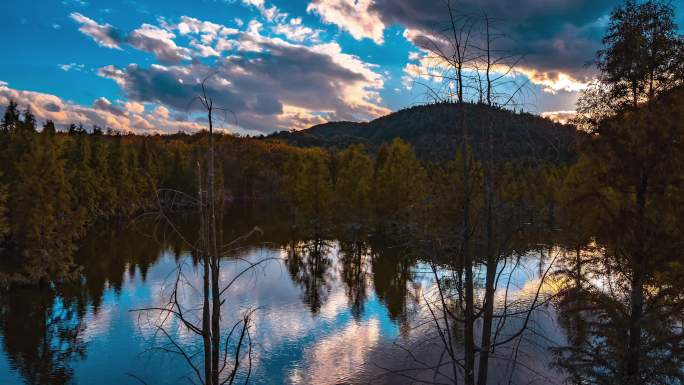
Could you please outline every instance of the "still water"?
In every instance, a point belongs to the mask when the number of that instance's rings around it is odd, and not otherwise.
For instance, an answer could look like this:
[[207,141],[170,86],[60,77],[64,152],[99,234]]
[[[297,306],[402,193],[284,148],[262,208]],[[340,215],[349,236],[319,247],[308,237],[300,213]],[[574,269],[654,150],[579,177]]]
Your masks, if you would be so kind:
[[[246,266],[247,261],[270,260],[240,279],[231,289],[223,308],[222,329],[229,328],[244,310],[256,309],[253,321],[254,355],[251,384],[301,384],[408,383],[430,372],[413,371],[408,378],[400,371],[440,355],[439,345],[431,335],[425,303],[434,293],[434,275],[425,262],[402,247],[380,242],[358,243],[338,239],[312,240],[296,235],[285,216],[272,209],[259,210],[242,208],[228,213],[225,228],[226,237],[244,233],[255,224],[261,226],[265,234],[243,244],[234,257],[222,261],[222,282],[227,282]],[[121,230],[97,228],[85,239],[75,259],[83,268],[81,282],[39,289],[22,287],[0,295],[0,384],[166,384],[189,383],[190,368],[179,357],[159,351],[160,339],[155,325],[159,319],[157,313],[133,311],[140,308],[165,306],[179,265],[189,283],[180,294],[184,301],[201,304],[201,268],[181,241],[147,223],[142,222]],[[523,342],[525,354],[519,365],[530,370],[512,369],[505,359],[493,365],[494,381],[508,380],[529,382],[533,375],[543,384],[558,379],[551,370],[546,348],[563,340],[554,321],[553,310],[534,315],[531,329],[535,331]],[[518,266],[511,274],[510,291],[524,294],[535,286],[543,269],[544,257],[531,253],[518,259]],[[180,325],[168,323],[168,331],[185,346],[199,346],[201,340]],[[194,231],[191,222],[182,231]],[[505,346],[499,354],[508,354]]]

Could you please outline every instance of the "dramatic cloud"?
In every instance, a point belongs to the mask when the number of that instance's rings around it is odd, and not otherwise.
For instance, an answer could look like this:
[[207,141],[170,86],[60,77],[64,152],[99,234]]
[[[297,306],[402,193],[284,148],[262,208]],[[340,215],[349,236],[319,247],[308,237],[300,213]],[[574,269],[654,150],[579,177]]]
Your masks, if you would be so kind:
[[[70,14],[81,32],[103,47],[120,50],[136,50],[154,55],[152,62],[136,59],[137,63],[103,66],[111,62],[99,63],[98,75],[116,82],[120,91],[79,106],[51,95],[12,90],[4,84],[3,92],[8,95],[11,91],[34,103],[45,117],[75,118],[78,122],[92,116],[93,122],[126,130],[151,130],[156,124],[169,123],[157,128],[172,131],[184,120],[190,128],[202,126],[199,104],[190,104],[200,91],[200,81],[209,76],[207,87],[217,104],[232,109],[237,117],[229,116],[221,124],[235,131],[251,133],[303,128],[330,120],[367,120],[390,112],[380,95],[385,94],[393,107],[401,107],[402,100],[410,102],[404,94],[418,81],[428,83],[444,66],[430,58],[424,44],[425,37],[444,27],[448,13],[445,1],[401,0],[308,0],[305,19],[321,19],[307,26],[300,15],[291,15],[277,6],[277,0],[240,0],[231,3],[240,11],[223,24],[187,16],[157,18],[124,30],[76,12]],[[495,28],[511,38],[498,40],[496,48],[524,57],[513,72],[501,64],[492,70],[518,83],[526,83],[534,92],[524,102],[526,111],[529,106],[557,120],[566,119],[577,95],[595,74],[593,68],[584,65],[592,59],[606,26],[608,13],[620,0],[522,0],[513,6],[506,0],[452,0],[458,14],[478,15],[485,11],[496,23]],[[328,39],[339,30],[357,40],[367,39],[380,46],[376,55],[371,42],[354,47],[355,56],[344,52],[341,45]],[[66,72],[84,71],[83,65],[69,62],[57,66]],[[398,56],[391,64],[386,54]],[[369,63],[371,57],[386,67]]]
[[[201,80],[212,74],[206,82],[207,90],[215,99],[216,104],[230,109],[237,114],[237,125],[240,129],[267,132],[278,130],[303,128],[332,119],[370,119],[389,112],[381,103],[379,92],[384,85],[382,76],[375,71],[375,66],[364,62],[355,56],[343,53],[339,45],[335,43],[304,45],[262,35],[260,25],[252,21],[246,30],[231,37],[234,32],[221,34],[222,28],[211,27],[215,36],[225,36],[215,38],[217,50],[228,50],[232,55],[217,58],[213,64],[194,62],[184,65],[167,65],[153,64],[148,67],[132,64],[122,68],[107,65],[98,71],[99,75],[113,80],[120,86],[128,99],[135,102],[160,104],[177,111],[189,111],[200,107],[190,103],[199,93]],[[199,21],[191,23],[186,19],[176,27],[186,33],[203,33],[201,29],[190,25],[200,25]],[[231,117],[226,123],[231,126],[235,123]]]
[[[452,3],[456,13],[476,15],[485,12],[494,20],[500,20],[495,26],[512,39],[502,47],[524,57],[522,73],[529,74],[532,82],[541,86],[545,91],[554,92],[559,90],[574,91],[581,88],[595,73],[584,65],[592,59],[597,48],[607,20],[606,16],[620,0],[563,0],[559,1],[521,0],[512,6],[509,0],[465,0]],[[428,2],[421,0],[377,0],[373,1],[335,0],[312,0],[307,10],[318,13],[324,22],[336,24],[357,39],[368,38],[381,45],[383,33],[387,26],[398,24],[412,32],[405,35],[408,40],[416,42],[415,38],[423,34],[428,34],[445,26],[447,15],[446,3],[441,1]]]

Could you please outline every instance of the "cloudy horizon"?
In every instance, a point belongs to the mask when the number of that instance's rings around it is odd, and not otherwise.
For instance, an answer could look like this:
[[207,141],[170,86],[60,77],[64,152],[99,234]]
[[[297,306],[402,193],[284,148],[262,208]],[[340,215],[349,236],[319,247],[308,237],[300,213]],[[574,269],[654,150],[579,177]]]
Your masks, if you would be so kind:
[[[136,1],[101,2],[76,0],[19,4],[11,0],[0,6],[10,38],[3,44],[11,58],[0,63],[0,106],[5,106],[11,98],[24,107],[29,104],[39,120],[51,119],[58,124],[81,123],[140,133],[195,131],[206,127],[192,102],[199,89],[199,81],[211,74],[206,86],[218,105],[228,108],[236,114],[220,123],[230,131],[242,134],[265,134],[280,130],[299,129],[332,120],[369,120],[428,100],[419,80],[426,75],[426,53],[417,39],[434,32],[445,19],[445,1],[397,0],[306,0],[294,1],[248,0],[184,2]],[[497,21],[499,28],[509,36],[505,49],[522,59],[511,76],[528,83],[528,92],[519,107],[560,121],[572,116],[576,97],[596,73],[588,64],[599,47],[611,10],[622,1],[563,0],[559,1],[523,0],[524,5],[512,7],[505,0],[453,1],[459,12],[474,14],[485,12]]]

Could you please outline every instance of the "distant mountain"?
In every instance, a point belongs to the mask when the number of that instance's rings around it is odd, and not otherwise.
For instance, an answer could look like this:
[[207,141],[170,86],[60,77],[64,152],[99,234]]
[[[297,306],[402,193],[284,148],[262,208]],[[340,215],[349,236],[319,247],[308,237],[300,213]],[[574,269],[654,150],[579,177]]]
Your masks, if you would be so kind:
[[290,132],[284,131],[272,134],[266,138],[282,140],[294,145],[307,147],[313,146],[342,148],[354,143],[365,143],[370,150],[377,150],[384,142],[389,142],[398,137],[410,143],[414,148],[419,157],[428,160],[440,160],[452,158],[462,143],[463,136],[460,109],[464,108],[466,125],[468,129],[471,147],[476,154],[481,153],[483,143],[484,127],[488,113],[494,128],[493,135],[496,159],[519,159],[524,158],[551,161],[567,161],[573,157],[573,146],[577,133],[573,126],[560,124],[530,113],[520,113],[478,104],[465,104],[461,106],[449,103],[441,103],[413,107],[395,112],[368,122],[333,122],[317,125],[305,130]]

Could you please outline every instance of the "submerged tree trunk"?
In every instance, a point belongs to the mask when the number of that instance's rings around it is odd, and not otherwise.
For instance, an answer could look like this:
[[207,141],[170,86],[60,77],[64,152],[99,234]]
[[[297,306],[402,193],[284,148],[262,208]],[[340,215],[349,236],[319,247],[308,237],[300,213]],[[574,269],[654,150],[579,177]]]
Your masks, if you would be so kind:
[[465,385],[474,385],[474,364],[475,358],[474,329],[474,298],[473,263],[472,256],[470,252],[470,188],[469,173],[470,169],[468,153],[468,136],[465,121],[465,107],[461,101],[460,104],[461,123],[463,131],[463,153],[464,201],[463,224],[463,253],[465,276],[465,323],[464,327],[465,359]]
[[[205,251],[201,256],[203,265],[203,296],[202,319],[202,334],[205,366],[204,367],[205,385],[214,385],[212,378],[212,370],[211,361],[212,363],[211,337],[210,326],[211,322],[210,303],[210,267],[211,259]],[[202,185],[201,168],[198,162],[197,172],[198,170],[199,192],[198,190],[200,223],[200,250],[206,250],[206,216]]]
[[629,331],[629,338],[627,350],[627,361],[626,368],[627,380],[629,385],[636,385],[641,383],[641,360],[642,340],[641,336],[642,332],[642,317],[644,304],[645,240],[644,233],[647,193],[648,179],[642,169],[639,183],[636,187],[636,211],[635,245],[636,249],[631,259],[632,267],[630,302]]
[[211,274],[212,308],[211,327],[212,349],[212,358],[211,362],[212,372],[212,379],[215,385],[219,383],[220,324],[220,310],[221,305],[220,300],[219,273],[219,259],[216,220],[215,174],[214,145],[214,141],[212,115],[212,105],[209,104],[208,112],[209,130],[209,141],[210,145],[209,154],[208,177],[209,193],[208,192],[209,208],[209,240],[208,245],[210,249],[211,259]]
[[[486,275],[481,348],[478,372],[478,385],[487,385],[489,357],[492,341],[492,329],[494,310],[494,301],[495,283],[497,268],[497,251],[494,245],[493,200],[494,196],[493,191],[493,130],[491,118],[488,110],[486,115],[487,143],[485,170],[485,206],[486,228]],[[489,103],[491,94],[489,76],[489,65],[487,71],[488,86],[487,91],[487,98]],[[489,48],[486,53],[489,55]]]

